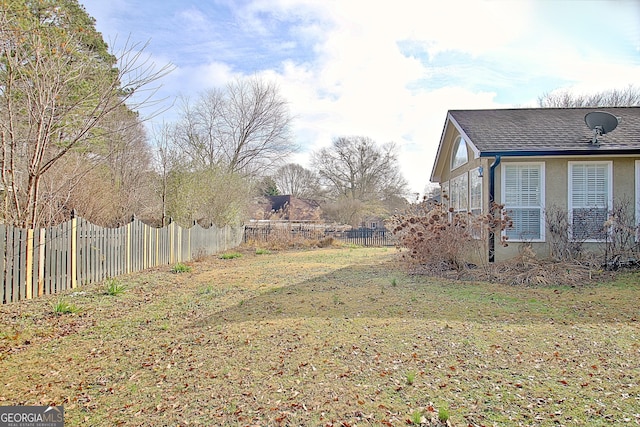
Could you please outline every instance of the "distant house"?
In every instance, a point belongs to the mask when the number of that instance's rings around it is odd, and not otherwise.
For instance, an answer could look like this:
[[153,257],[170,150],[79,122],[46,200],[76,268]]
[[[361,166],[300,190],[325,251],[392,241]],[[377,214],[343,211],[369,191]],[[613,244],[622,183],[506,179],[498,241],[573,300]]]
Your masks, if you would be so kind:
[[363,220],[360,227],[367,228],[374,230],[384,230],[385,226],[384,219],[378,216],[366,216]]
[[[628,199],[637,225],[640,218],[640,107],[623,107],[619,108],[578,108],[463,110],[448,111],[431,175],[431,181],[440,184],[443,193],[447,194],[449,206],[455,211],[486,213],[492,201],[502,204],[513,221],[513,227],[505,231],[510,243],[507,248],[495,243],[500,236],[488,235],[485,255],[490,261],[504,260],[517,254],[522,244],[530,245],[538,255],[544,257],[550,254],[550,232],[546,215],[550,208],[564,210],[568,216],[568,239],[582,241],[587,249],[593,249],[607,237],[603,227],[615,202]],[[586,125],[585,116],[592,111],[603,111],[617,117],[619,122],[615,130],[599,136]]]
[[[322,213],[320,206],[316,201],[308,199],[299,198],[289,195],[281,195],[277,196],[269,196],[265,197],[258,215],[253,215],[255,219],[274,219],[292,221],[316,221],[320,220]],[[255,216],[261,216],[260,218],[256,218]]]

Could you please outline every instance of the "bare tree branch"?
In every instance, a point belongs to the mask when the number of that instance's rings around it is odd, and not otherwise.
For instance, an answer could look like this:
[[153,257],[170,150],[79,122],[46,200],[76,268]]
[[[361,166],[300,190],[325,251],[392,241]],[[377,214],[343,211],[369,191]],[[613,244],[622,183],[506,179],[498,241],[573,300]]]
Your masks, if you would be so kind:
[[139,108],[151,102],[149,97],[133,98],[172,70],[170,65],[156,70],[155,65],[141,60],[142,50],[135,45],[126,47],[118,57],[105,55],[101,56],[88,49],[82,34],[63,26],[55,26],[55,18],[61,11],[50,5],[50,9],[33,11],[25,8],[3,9],[0,13],[0,140],[2,144],[2,176],[4,188],[11,189],[11,196],[5,199],[5,220],[21,226],[34,228],[39,218],[38,212],[41,180],[59,161],[74,151],[91,150],[92,145],[99,144],[110,128],[105,125],[110,116],[128,103],[133,103],[128,108]]
[[592,107],[615,107],[640,106],[640,88],[630,85],[623,89],[615,89],[589,94],[577,94],[566,90],[554,92],[547,92],[538,97],[538,105],[543,108],[569,108]]
[[281,164],[283,160],[298,148],[290,141],[290,129],[291,119],[287,104],[274,84],[255,77],[244,79],[239,79],[229,83],[224,91],[217,89],[206,92],[194,103],[183,99],[182,117],[178,125],[181,132],[177,141],[197,167],[206,167],[217,166],[226,168],[229,172],[238,173],[248,176],[265,175]]
[[[360,136],[336,138],[330,148],[324,148],[312,154],[311,162],[327,192],[328,198],[333,204],[333,210],[341,221],[355,225],[360,222],[365,215],[382,215],[385,210],[385,199],[405,196],[407,184],[400,171],[396,144],[390,143],[379,146],[369,138]],[[329,210],[330,206],[324,206],[325,210]]]

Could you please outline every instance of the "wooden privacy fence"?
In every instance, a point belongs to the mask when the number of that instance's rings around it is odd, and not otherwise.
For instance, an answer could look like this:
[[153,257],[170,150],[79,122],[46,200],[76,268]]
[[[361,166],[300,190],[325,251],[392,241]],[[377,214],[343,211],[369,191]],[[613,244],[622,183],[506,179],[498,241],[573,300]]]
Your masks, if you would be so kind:
[[0,300],[3,304],[48,294],[53,294],[82,285],[99,282],[107,278],[142,270],[151,267],[189,261],[195,256],[208,255],[238,246],[243,239],[243,227],[205,228],[198,225],[185,229],[174,223],[162,228],[155,228],[136,219],[120,228],[106,228],[97,226],[77,217],[54,227],[31,230],[0,224],[0,271],[3,281],[0,287]]

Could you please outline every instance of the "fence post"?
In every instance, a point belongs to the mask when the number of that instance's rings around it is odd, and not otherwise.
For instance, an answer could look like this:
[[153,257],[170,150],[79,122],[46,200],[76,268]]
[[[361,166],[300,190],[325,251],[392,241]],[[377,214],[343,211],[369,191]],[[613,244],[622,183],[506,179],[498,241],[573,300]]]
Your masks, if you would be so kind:
[[194,227],[196,222],[194,220],[194,226],[193,226],[188,230],[187,243],[187,260],[192,260],[192,249],[191,244],[192,246],[191,236],[191,232]]
[[175,223],[172,221],[169,225],[169,257],[170,265],[173,265],[175,262],[175,249],[174,244],[175,238],[174,233],[175,227]]
[[74,214],[71,220],[71,273],[70,271],[71,288],[73,289],[77,287],[77,235],[78,231],[77,222],[77,216]]
[[160,265],[160,260],[159,256],[160,250],[159,244],[160,236],[160,229],[156,227],[155,234],[155,259],[154,266],[156,266]]
[[27,229],[26,256],[26,272],[25,277],[26,287],[26,291],[25,295],[26,299],[33,299],[33,259],[34,237],[34,229]]
[[125,271],[127,274],[131,273],[131,240],[132,242],[131,235],[131,229],[133,221],[133,218],[132,221],[127,224],[126,227],[126,237],[125,235],[126,243],[125,266]]
[[44,285],[45,263],[45,257],[46,229],[41,227],[39,235],[39,251],[38,274],[38,296],[42,296],[44,293]]
[[142,243],[143,261],[142,270],[143,270],[149,267],[148,258],[149,258],[148,237],[148,228],[146,224],[142,224],[142,235],[143,239]]
[[178,225],[177,228],[177,250],[176,255],[177,253],[177,257],[176,259],[178,263],[182,262],[182,227]]

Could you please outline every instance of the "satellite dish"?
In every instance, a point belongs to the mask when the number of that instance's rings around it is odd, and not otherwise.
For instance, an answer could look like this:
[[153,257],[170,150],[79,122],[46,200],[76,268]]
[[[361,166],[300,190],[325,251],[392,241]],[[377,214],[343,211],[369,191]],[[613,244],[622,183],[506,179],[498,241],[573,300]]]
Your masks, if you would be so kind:
[[594,132],[592,143],[596,144],[598,136],[603,135],[612,131],[616,128],[619,122],[617,117],[609,113],[601,111],[596,111],[585,114],[585,122],[590,129]]

